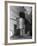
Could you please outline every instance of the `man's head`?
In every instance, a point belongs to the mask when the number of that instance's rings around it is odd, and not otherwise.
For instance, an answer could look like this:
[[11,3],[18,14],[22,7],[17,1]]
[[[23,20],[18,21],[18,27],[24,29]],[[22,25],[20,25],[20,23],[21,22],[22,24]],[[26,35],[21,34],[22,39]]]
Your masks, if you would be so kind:
[[20,12],[19,15],[21,18],[25,19],[25,13],[24,12]]

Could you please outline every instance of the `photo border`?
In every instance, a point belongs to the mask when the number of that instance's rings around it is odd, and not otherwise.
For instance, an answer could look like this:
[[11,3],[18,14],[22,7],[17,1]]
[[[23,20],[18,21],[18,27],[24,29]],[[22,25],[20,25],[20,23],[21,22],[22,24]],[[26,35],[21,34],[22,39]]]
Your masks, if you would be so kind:
[[[23,2],[11,1],[5,1],[5,45],[11,45],[22,44],[29,44],[36,43],[36,3],[27,2]],[[14,3],[25,4],[34,4],[35,6],[35,41],[33,42],[28,42],[24,43],[26,42],[20,43],[8,43],[8,37],[7,39],[8,33],[8,29],[7,31],[8,27],[7,24],[8,26],[8,15],[7,17],[8,11],[7,12],[8,8],[8,3]]]

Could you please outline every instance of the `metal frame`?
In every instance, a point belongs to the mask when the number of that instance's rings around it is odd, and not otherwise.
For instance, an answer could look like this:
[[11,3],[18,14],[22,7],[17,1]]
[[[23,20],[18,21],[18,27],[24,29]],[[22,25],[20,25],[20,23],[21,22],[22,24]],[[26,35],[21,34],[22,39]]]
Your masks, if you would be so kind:
[[[11,45],[22,44],[29,44],[36,43],[36,3],[27,2],[23,2],[11,1],[5,1],[5,45]],[[25,42],[21,43],[8,43],[8,39],[7,38],[8,34],[7,30],[8,32],[7,28],[8,30],[7,24],[8,26],[8,19],[7,12],[8,14],[7,8],[8,10],[7,6],[8,8],[8,3],[14,3],[25,4],[34,4],[35,6],[35,41],[33,42],[29,42],[23,43]]]

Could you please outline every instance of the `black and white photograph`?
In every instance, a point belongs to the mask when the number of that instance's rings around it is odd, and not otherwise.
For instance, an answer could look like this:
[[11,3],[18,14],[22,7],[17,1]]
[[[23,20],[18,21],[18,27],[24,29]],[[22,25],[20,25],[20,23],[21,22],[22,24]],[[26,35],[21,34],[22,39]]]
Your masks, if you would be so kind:
[[10,30],[11,34],[10,38],[11,40],[14,39],[32,39],[32,7],[24,6],[10,6]]
[[28,4],[30,3],[26,4],[28,3],[23,3],[19,2],[21,3],[9,3],[6,5],[7,9],[7,18],[8,16],[7,24],[8,22],[7,28],[8,26],[7,33],[8,34],[7,37],[8,43],[20,43],[33,42],[35,41],[35,4],[34,3]]

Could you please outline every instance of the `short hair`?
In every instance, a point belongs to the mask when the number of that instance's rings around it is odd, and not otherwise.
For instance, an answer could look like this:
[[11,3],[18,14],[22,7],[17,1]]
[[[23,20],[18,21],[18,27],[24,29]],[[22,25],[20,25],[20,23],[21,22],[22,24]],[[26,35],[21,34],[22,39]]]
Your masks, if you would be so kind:
[[21,18],[25,19],[25,13],[24,12],[20,12],[19,15]]

